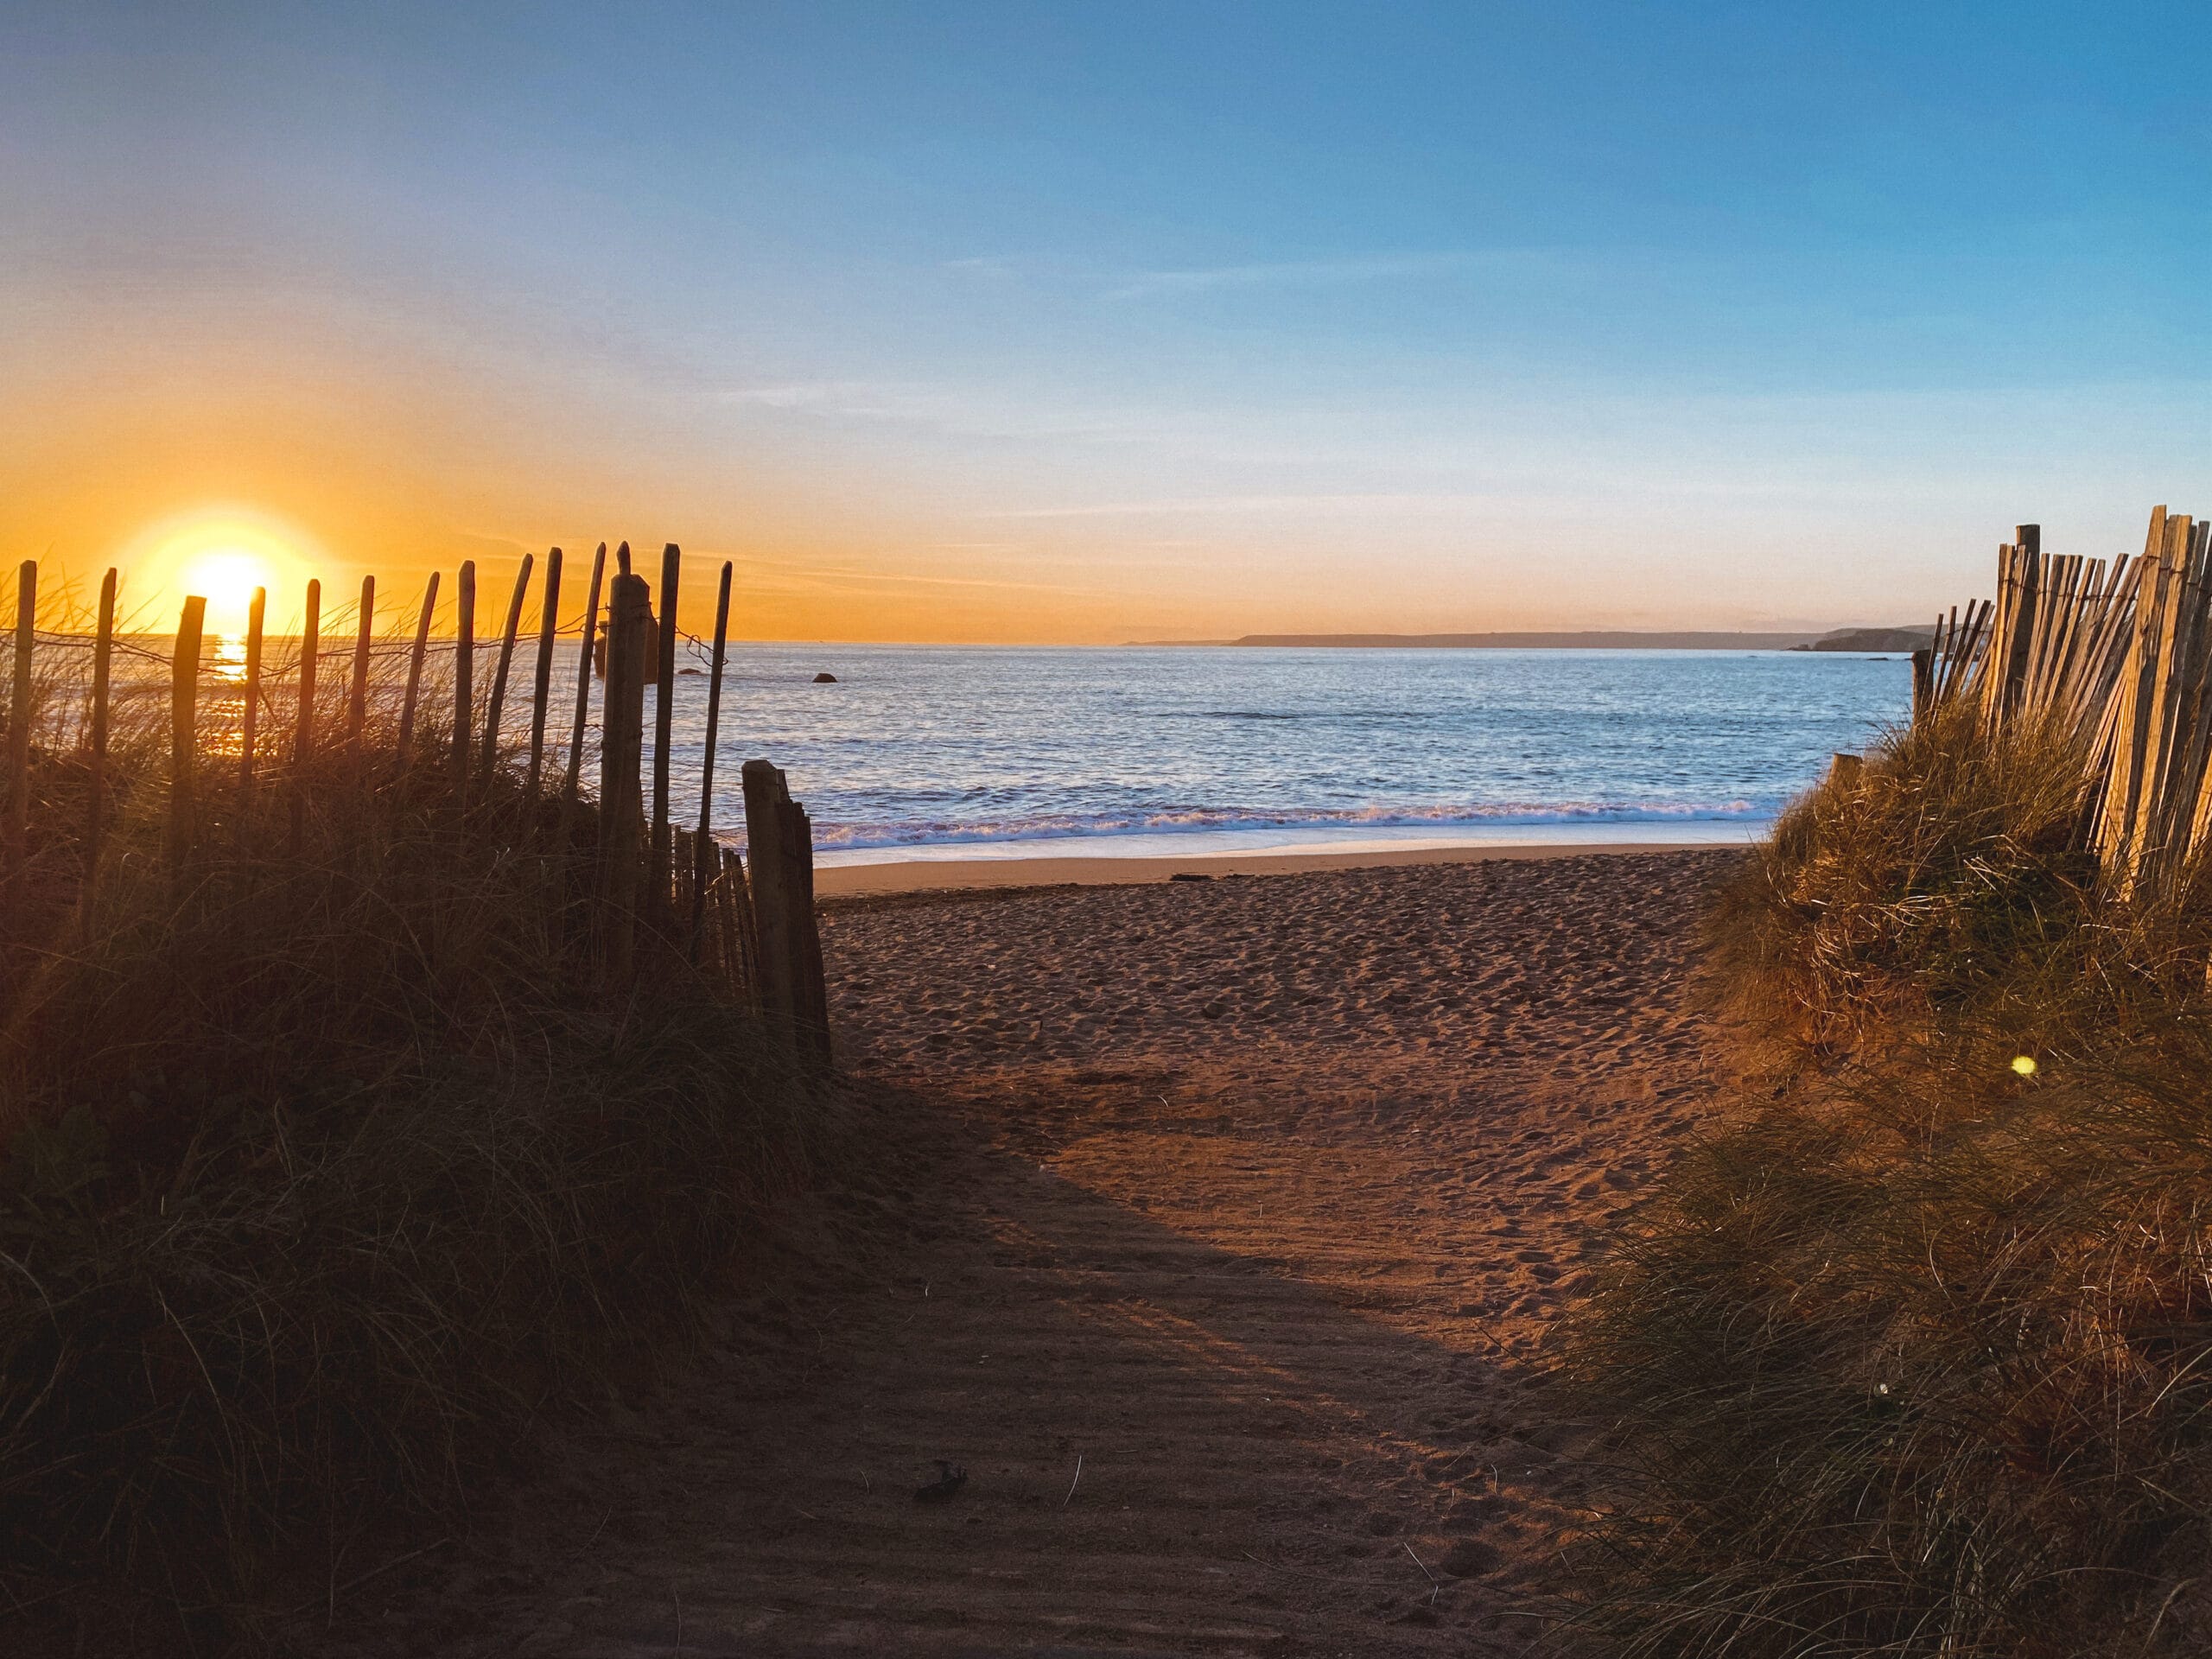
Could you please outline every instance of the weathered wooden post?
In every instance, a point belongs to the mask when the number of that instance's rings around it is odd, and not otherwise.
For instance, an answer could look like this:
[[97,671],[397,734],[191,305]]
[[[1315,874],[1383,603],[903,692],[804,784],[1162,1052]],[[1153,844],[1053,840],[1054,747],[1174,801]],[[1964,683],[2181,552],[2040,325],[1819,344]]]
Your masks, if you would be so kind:
[[622,574],[613,582],[602,733],[600,851],[606,970],[612,982],[626,985],[634,970],[635,935],[643,824],[642,778],[643,696],[647,671],[646,632],[649,626],[650,594],[643,578]]
[[733,575],[732,562],[725,561],[721,569],[710,664],[709,696],[702,753],[699,817],[692,850],[696,866],[687,950],[690,960],[696,964],[708,889],[717,862],[711,833],[715,763],[719,732],[719,714],[725,665],[727,632]]
[[2002,651],[2002,658],[1993,661],[1991,672],[2002,674],[1998,684],[1999,708],[2007,716],[2019,702],[2027,671],[2038,611],[2044,601],[2039,524],[2017,525],[2013,563],[2014,596],[2005,635],[1993,645],[1993,651]]
[[20,566],[10,720],[10,781],[9,851],[13,859],[21,860],[28,852],[30,735],[33,714],[33,674],[38,571],[35,560],[24,560]]
[[1912,691],[1911,696],[1911,720],[1916,724],[1928,714],[1931,691],[1934,651],[1933,645],[1915,650],[1911,654]]
[[518,628],[535,556],[525,551],[515,583],[505,622],[486,715],[480,773],[487,788],[499,759],[501,715]]
[[80,929],[89,934],[96,897],[105,823],[105,777],[112,644],[118,572],[111,567],[105,575],[100,592],[93,654],[86,842],[79,895]]
[[[262,680],[267,592],[264,587],[256,587],[250,601],[245,654],[243,707],[241,711],[239,786],[243,795],[250,792],[255,784],[260,702],[263,696]],[[251,803],[242,799],[239,815],[239,832],[245,833]]]
[[651,911],[657,923],[665,923],[671,912],[671,859],[670,794],[677,610],[681,555],[677,543],[664,545],[655,639],[657,655],[652,833],[651,873]]
[[187,863],[195,836],[196,709],[199,672],[207,601],[201,596],[188,596],[183,602],[172,659],[172,755],[168,824],[169,856],[172,873],[181,873]]
[[376,578],[371,574],[363,577],[358,609],[356,638],[349,688],[346,741],[349,760],[358,760],[365,721],[367,681],[372,639]]
[[790,1030],[795,1053],[811,1063],[827,1064],[830,1052],[823,965],[813,901],[810,825],[804,812],[791,799],[785,775],[766,760],[746,761],[741,771],[747,817],[748,878],[754,915],[760,995],[763,1014]]
[[766,760],[745,761],[741,772],[746,814],[747,843],[746,857],[758,949],[759,998],[762,1012],[772,1020],[791,1021],[795,1019],[794,950],[791,937],[788,863],[784,847],[785,826],[780,805],[788,798],[783,774]]
[[557,632],[557,610],[563,569],[563,550],[554,545],[549,552],[537,656],[534,666],[532,705],[525,795],[526,804],[534,810],[540,789],[552,655]]
[[466,807],[469,779],[469,749],[473,721],[474,620],[475,594],[475,568],[473,561],[466,561],[461,565],[457,591],[456,647],[452,760],[455,807]]
[[395,751],[396,767],[403,771],[408,763],[420,685],[441,575],[434,570],[428,578],[411,650]]

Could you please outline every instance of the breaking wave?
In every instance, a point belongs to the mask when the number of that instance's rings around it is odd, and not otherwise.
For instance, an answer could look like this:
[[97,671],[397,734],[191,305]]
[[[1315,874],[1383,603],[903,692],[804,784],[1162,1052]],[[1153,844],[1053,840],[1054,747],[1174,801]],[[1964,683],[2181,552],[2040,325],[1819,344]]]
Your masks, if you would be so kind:
[[1190,807],[1120,812],[1033,814],[972,821],[899,821],[815,826],[814,844],[823,851],[1135,835],[1218,833],[1242,830],[1354,830],[1373,829],[1430,829],[1690,822],[1759,822],[1773,817],[1782,803],[1741,799],[1716,803],[1580,803],[1465,804],[1300,810]]

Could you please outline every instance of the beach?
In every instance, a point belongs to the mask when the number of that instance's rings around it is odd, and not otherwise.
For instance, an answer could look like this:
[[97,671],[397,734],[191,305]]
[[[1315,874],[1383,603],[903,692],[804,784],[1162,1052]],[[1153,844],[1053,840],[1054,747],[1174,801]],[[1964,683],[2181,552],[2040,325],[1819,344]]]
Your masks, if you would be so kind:
[[[1592,1431],[1559,1402],[1554,1343],[1618,1216],[1706,1113],[1719,1057],[1689,986],[1699,906],[1740,851],[1634,851],[846,898],[825,905],[823,931],[855,1155],[756,1243],[715,1340],[682,1371],[564,1435],[473,1535],[378,1578],[327,1639],[353,1653],[747,1654],[804,1652],[1523,1653],[1545,1625],[1567,1545],[1593,1492]],[[966,1477],[944,1502],[917,1501],[942,1459]]]

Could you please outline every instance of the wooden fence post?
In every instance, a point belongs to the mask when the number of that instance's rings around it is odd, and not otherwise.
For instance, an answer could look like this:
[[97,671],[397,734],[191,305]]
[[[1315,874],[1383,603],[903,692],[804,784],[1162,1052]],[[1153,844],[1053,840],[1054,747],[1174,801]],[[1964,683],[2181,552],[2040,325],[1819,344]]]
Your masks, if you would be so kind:
[[[250,601],[245,652],[245,673],[240,727],[240,791],[251,791],[255,781],[262,680],[267,588],[256,587]],[[247,810],[242,804],[239,817],[240,832],[245,833]]]
[[1911,654],[1912,693],[1910,719],[1916,724],[1927,715],[1930,700],[1934,651],[1933,646],[1916,650]]
[[456,650],[452,760],[455,807],[466,807],[469,779],[469,751],[473,721],[474,624],[475,594],[475,568],[473,561],[466,561],[461,565],[457,592]]
[[779,806],[787,797],[783,775],[766,760],[747,760],[741,768],[747,836],[746,858],[758,950],[759,999],[762,1012],[772,1021],[792,1021],[795,1016],[794,953],[791,937],[788,865],[784,849],[785,823]]
[[441,575],[434,570],[428,577],[416,630],[411,649],[395,752],[396,767],[404,771],[408,760],[416,711],[419,690]]
[[38,569],[35,560],[24,560],[20,566],[10,719],[10,782],[9,850],[13,859],[21,860],[27,855],[29,802],[29,752],[32,716],[33,675]]
[[294,760],[296,767],[303,766],[313,754],[318,667],[321,593],[319,580],[310,579],[307,586],[299,670],[299,689]]
[[643,577],[623,575],[614,578],[609,616],[602,736],[600,842],[606,968],[611,981],[626,985],[634,970],[635,929],[643,824],[642,779],[643,704],[651,597]]
[[540,787],[552,656],[557,631],[557,609],[563,569],[563,550],[554,545],[549,551],[537,658],[534,664],[532,708],[525,794],[526,804],[534,810]]
[[195,837],[194,777],[197,757],[196,713],[198,680],[206,607],[205,597],[188,595],[183,603],[172,658],[172,756],[168,823],[171,871],[182,872]]
[[582,753],[588,728],[590,692],[594,674],[595,639],[607,550],[606,543],[601,542],[594,555],[585,609],[577,677],[577,694],[569,755],[562,791],[562,824],[564,830],[568,810],[573,805],[579,786]]
[[693,849],[696,869],[687,950],[690,960],[696,964],[708,887],[717,863],[711,834],[715,762],[719,733],[719,714],[725,665],[727,633],[733,574],[732,562],[725,561],[721,569],[710,664],[709,697],[703,742],[698,823]]
[[513,588],[505,622],[486,719],[481,763],[479,769],[485,785],[488,786],[498,761],[502,711],[520,619],[534,563],[534,555],[525,551]]
[[305,611],[302,639],[290,810],[290,848],[296,858],[304,850],[308,770],[314,751],[319,644],[321,591],[319,580],[310,579],[307,585]]
[[2002,672],[1997,692],[1999,709],[2007,716],[2020,701],[2030,662],[2031,646],[2038,614],[2045,601],[2038,524],[2016,525],[2014,602],[2009,627],[2001,642],[1993,642],[1993,649],[2003,651],[2002,662],[1992,665]]
[[677,543],[664,545],[655,638],[657,657],[652,831],[651,873],[652,913],[658,921],[671,917],[671,852],[670,795],[677,611],[681,555]]
[[754,917],[760,1005],[765,1014],[790,1031],[795,1053],[808,1061],[826,1065],[830,1056],[826,995],[813,899],[810,824],[804,810],[791,799],[785,774],[763,759],[746,762],[741,770],[747,827],[747,873]]
[[371,574],[363,577],[358,610],[357,630],[348,696],[346,744],[349,759],[358,760],[365,721],[367,681],[372,635],[376,578]]
[[117,569],[108,569],[101,587],[94,643],[86,843],[79,893],[80,930],[89,935],[97,890],[105,822],[105,772],[113,631],[118,579]]

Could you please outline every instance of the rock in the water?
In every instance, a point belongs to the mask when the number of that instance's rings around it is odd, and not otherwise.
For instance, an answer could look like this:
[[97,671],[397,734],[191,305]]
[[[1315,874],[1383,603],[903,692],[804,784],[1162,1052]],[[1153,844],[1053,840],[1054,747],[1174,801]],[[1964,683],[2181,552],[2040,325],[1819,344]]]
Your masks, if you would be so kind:
[[818,684],[838,683],[836,675],[825,671],[817,673],[814,677],[813,683]]

